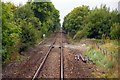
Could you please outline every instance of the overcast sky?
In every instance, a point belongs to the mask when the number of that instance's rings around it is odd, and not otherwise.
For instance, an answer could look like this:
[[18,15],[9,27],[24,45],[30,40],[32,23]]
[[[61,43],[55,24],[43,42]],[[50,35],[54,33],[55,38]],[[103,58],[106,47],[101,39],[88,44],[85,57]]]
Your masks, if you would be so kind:
[[[95,6],[99,7],[102,3],[104,5],[105,3],[108,8],[109,6],[111,10],[116,9],[118,9],[118,3],[120,0],[51,0],[55,6],[60,12],[60,16],[61,22],[62,24],[64,16],[66,15],[72,10],[76,7],[83,5],[87,5],[90,6],[90,9],[94,8]],[[6,1],[4,2],[9,1],[17,5],[20,4],[24,4],[29,0],[3,0],[1,1]]]

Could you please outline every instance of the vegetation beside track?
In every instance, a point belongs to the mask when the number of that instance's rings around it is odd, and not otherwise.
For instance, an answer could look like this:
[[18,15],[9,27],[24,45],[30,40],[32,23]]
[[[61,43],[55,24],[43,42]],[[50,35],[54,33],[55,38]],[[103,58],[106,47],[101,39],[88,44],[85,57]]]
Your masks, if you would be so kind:
[[69,40],[73,43],[75,42],[79,42],[80,40],[87,39],[93,39],[96,41],[92,44],[88,43],[85,45],[90,47],[90,49],[84,53],[83,54],[89,57],[90,60],[97,65],[99,69],[101,69],[100,71],[102,71],[100,74],[99,71],[94,72],[96,73],[93,73],[94,75],[100,78],[102,77],[106,78],[111,78],[118,77],[118,58],[119,56],[118,51],[120,47],[120,41],[119,43],[120,37],[120,15],[117,10],[110,10],[110,8],[107,8],[106,5],[101,5],[100,9],[99,7],[98,9],[97,7],[91,10],[90,11],[89,6],[83,6],[85,5],[74,8],[70,13],[69,13],[65,16],[63,24],[63,28],[65,31],[67,35]]
[[[49,35],[50,33],[55,31],[55,30],[59,28],[60,24],[59,21],[59,12],[54,6],[52,3],[53,2],[28,2],[24,5],[21,5],[17,6],[9,2],[7,3],[2,2],[2,26],[1,25],[0,27],[2,27],[2,51],[1,50],[2,56],[2,60],[4,64],[6,62],[13,58],[15,59],[17,55],[23,51],[24,51],[33,46],[39,42],[43,39],[43,34]],[[14,58],[13,56],[14,54]]]
[[107,39],[107,38],[114,39],[119,39],[120,37],[120,15],[117,10],[114,10],[110,11],[110,8],[107,8],[106,5],[101,5],[101,7],[99,8],[95,7],[97,8],[91,10],[90,11],[89,6],[83,6],[85,5],[81,6],[80,6],[73,9],[69,14],[65,16],[63,24],[63,28],[68,35],[73,39],[91,38],[102,39],[102,38]]
[[82,55],[83,53],[83,55],[88,57],[89,60],[88,63],[91,63],[96,66],[96,67],[92,73],[93,75],[94,76],[98,78],[117,78],[119,74],[118,69],[120,64],[119,63],[119,57],[120,57],[118,53],[120,51],[118,51],[120,48],[120,41],[116,40],[112,40],[108,39],[107,40],[95,39],[88,39],[74,40],[70,37],[68,35],[69,42],[73,44],[73,45],[78,44],[83,44],[87,47],[88,47],[86,51],[83,51]]
[[119,58],[118,53],[118,48],[120,48],[119,44],[118,46],[118,41],[108,40],[103,44],[99,45],[92,44],[90,45],[91,47],[89,50],[84,53],[84,55],[87,55],[92,62],[97,65],[98,70],[95,70],[93,73],[96,77],[101,78],[101,77],[106,78],[117,78],[118,76],[118,64],[119,66],[118,61]]

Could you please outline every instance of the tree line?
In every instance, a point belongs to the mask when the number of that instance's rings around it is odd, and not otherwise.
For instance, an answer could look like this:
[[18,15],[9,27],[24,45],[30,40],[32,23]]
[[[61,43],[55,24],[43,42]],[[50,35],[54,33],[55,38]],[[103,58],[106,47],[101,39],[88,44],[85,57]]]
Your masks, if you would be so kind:
[[7,61],[13,53],[21,53],[21,52],[26,50],[30,47],[35,45],[37,43],[43,39],[43,36],[41,35],[45,34],[47,35],[53,32],[58,28],[60,27],[59,12],[54,6],[52,3],[53,2],[28,2],[24,5],[16,6],[13,4],[9,2],[7,3],[2,2],[2,35],[2,57],[3,63],[6,59]]
[[101,7],[99,8],[95,7],[95,8],[91,10],[90,11],[89,6],[82,5],[84,6],[80,6],[75,8],[69,13],[65,16],[63,24],[63,28],[68,35],[72,38],[74,39],[89,38],[103,39],[103,38],[107,39],[105,38],[114,39],[120,39],[120,15],[117,10],[110,10],[110,8],[107,8],[106,5],[101,5]]

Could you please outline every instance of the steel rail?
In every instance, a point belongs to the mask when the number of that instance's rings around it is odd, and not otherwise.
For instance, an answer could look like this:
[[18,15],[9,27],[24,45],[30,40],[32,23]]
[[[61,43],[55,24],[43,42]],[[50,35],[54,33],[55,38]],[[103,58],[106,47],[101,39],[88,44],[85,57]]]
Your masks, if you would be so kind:
[[65,79],[64,78],[64,63],[63,60],[64,62],[63,58],[64,60],[63,55],[63,46],[62,42],[63,44],[62,39],[62,31],[61,34],[61,46],[60,59],[60,67],[61,65],[60,72],[60,76],[61,80]]
[[47,53],[42,61],[42,62],[39,66],[32,79],[32,80],[36,80],[35,79],[38,75],[44,64],[51,50],[52,49],[56,39],[55,39],[53,43],[51,45]]

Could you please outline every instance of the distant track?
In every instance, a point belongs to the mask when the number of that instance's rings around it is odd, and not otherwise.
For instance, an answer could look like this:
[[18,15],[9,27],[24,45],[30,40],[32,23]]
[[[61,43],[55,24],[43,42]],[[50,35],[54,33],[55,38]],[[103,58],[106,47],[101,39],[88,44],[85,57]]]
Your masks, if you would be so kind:
[[[41,72],[42,68],[44,65],[48,57],[51,52],[52,48],[53,48],[56,41],[56,39],[57,35],[51,44],[48,51],[47,52],[41,63],[38,67],[34,74],[34,77],[33,75],[32,80],[36,80],[34,79],[38,78],[39,74],[40,76],[40,70]],[[63,71],[64,67],[63,69],[64,65],[63,58],[63,49],[62,38],[62,34],[61,32],[61,37],[60,48],[59,46],[60,50],[60,76],[61,80],[63,80],[64,76],[64,69]]]

